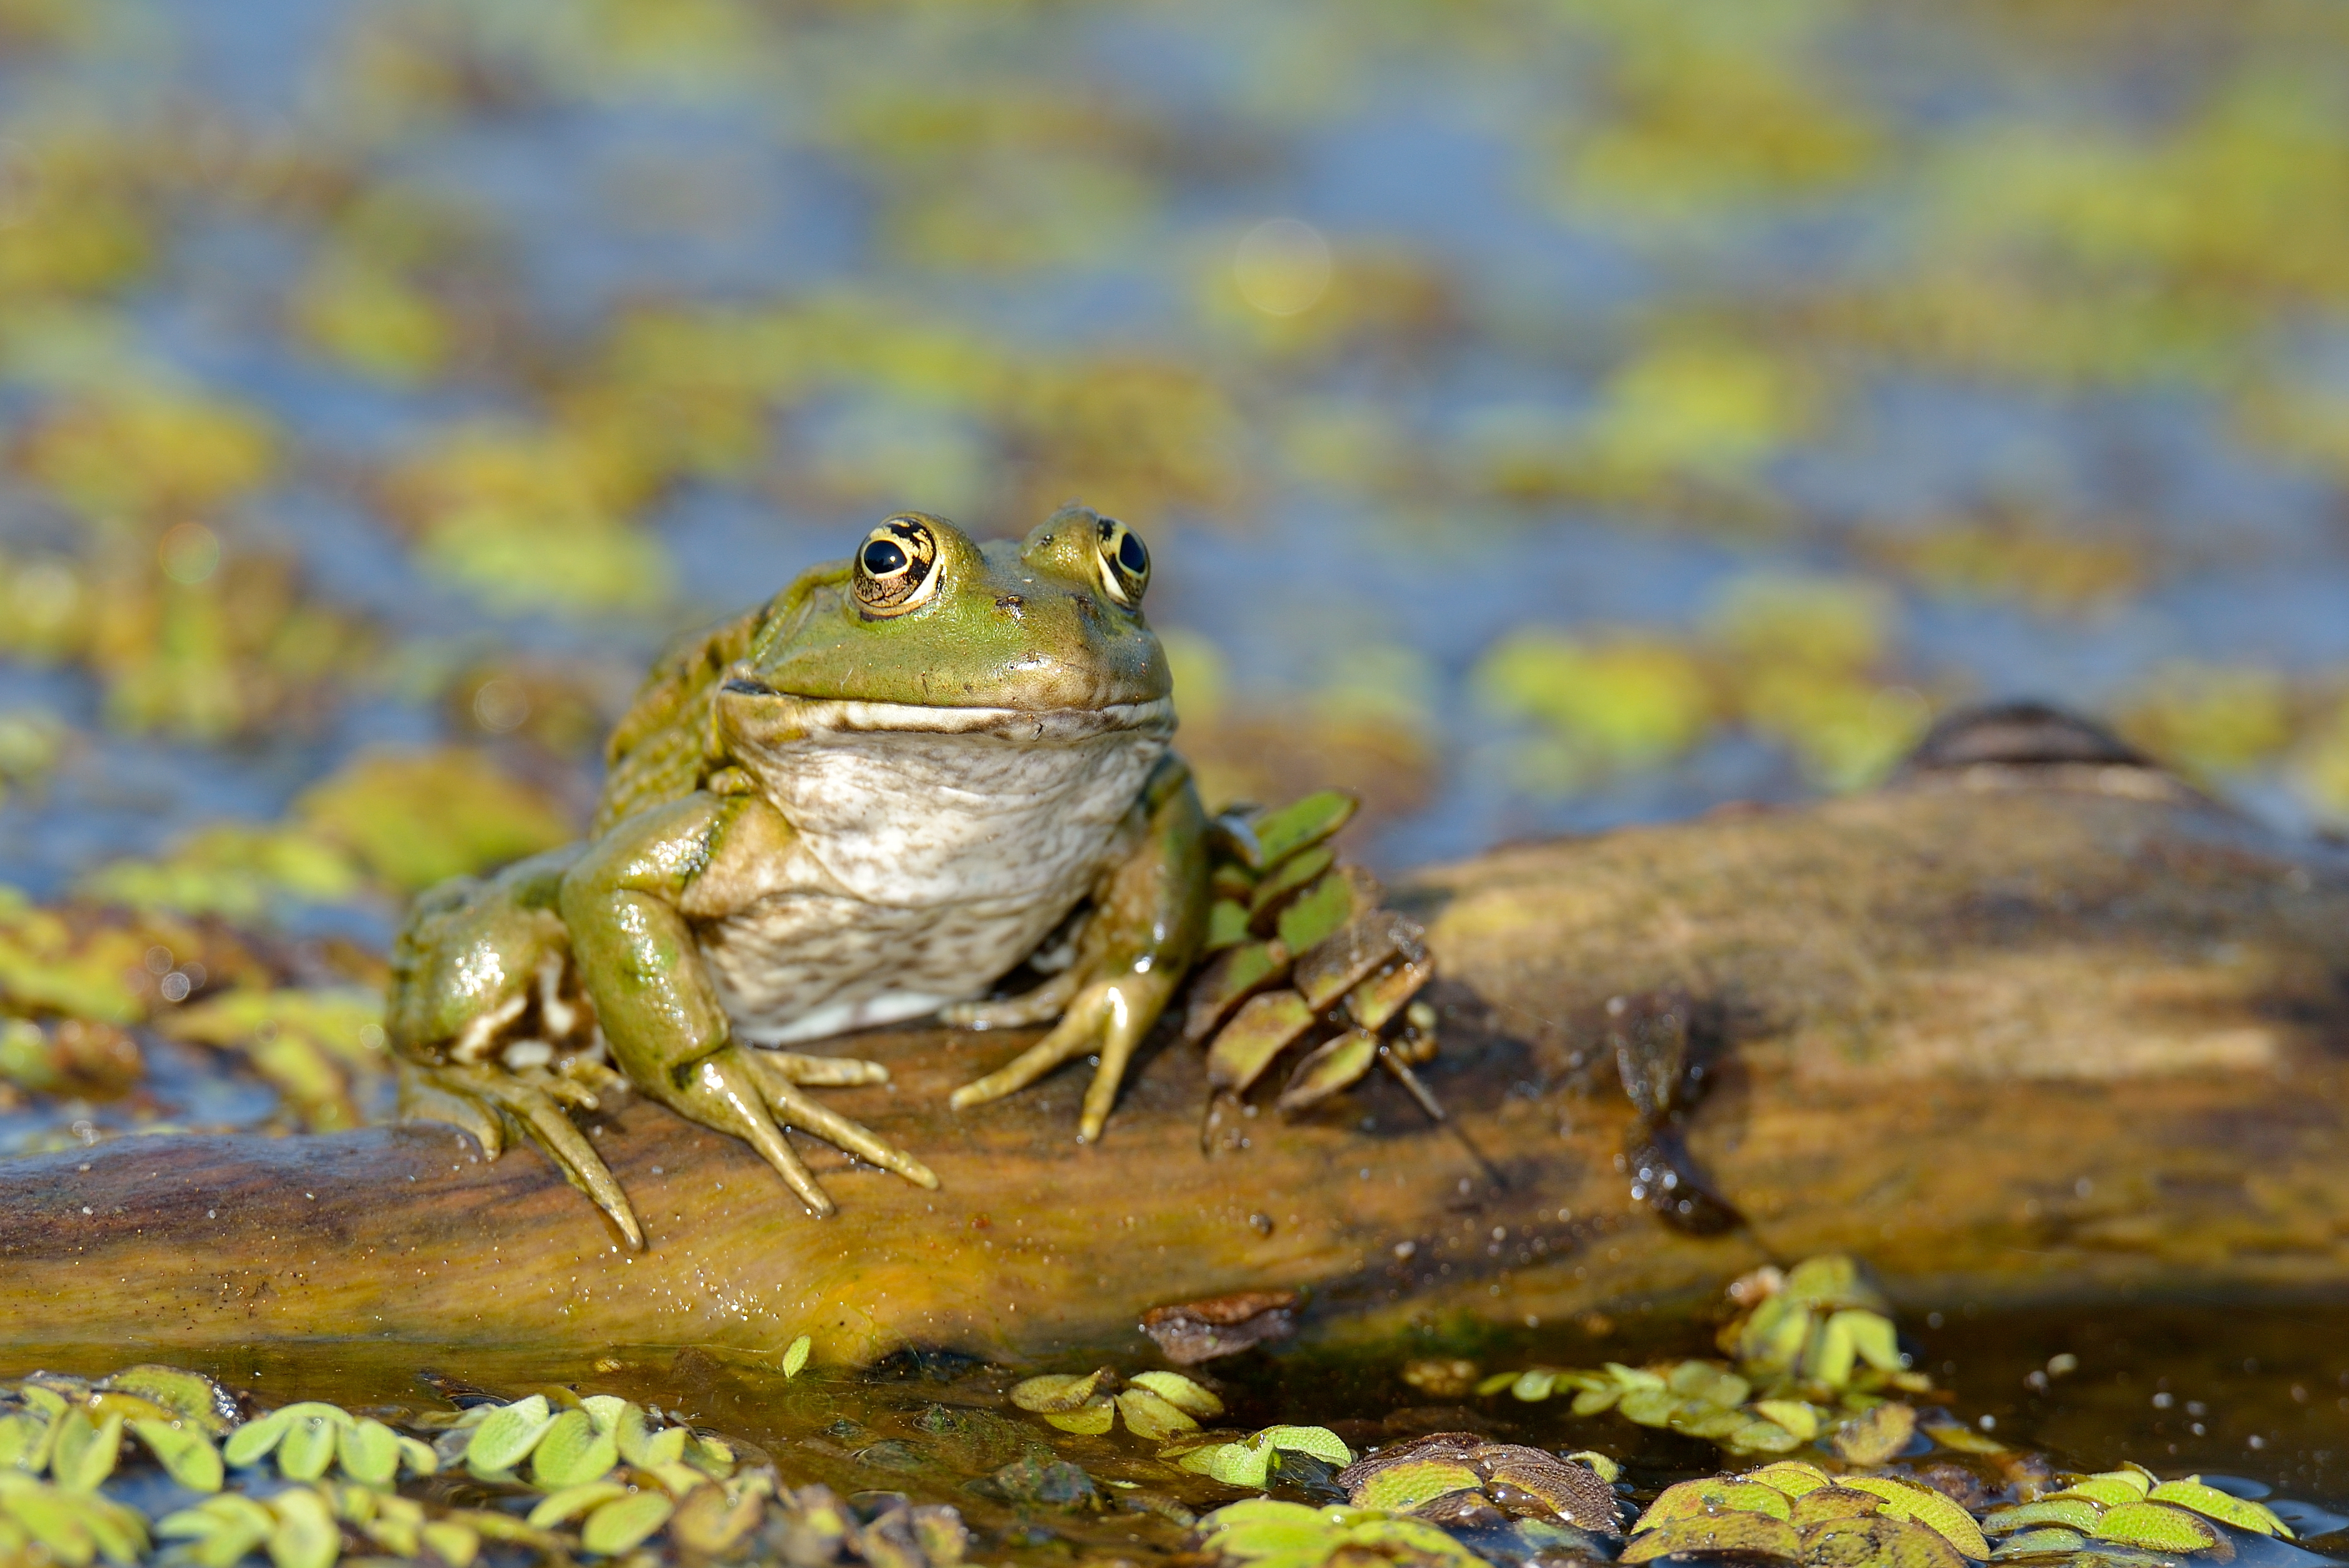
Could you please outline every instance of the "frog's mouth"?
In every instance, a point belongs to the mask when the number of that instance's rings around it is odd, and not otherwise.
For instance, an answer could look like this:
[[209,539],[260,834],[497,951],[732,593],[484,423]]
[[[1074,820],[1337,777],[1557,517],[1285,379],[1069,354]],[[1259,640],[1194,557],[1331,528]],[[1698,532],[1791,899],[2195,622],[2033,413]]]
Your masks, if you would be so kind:
[[956,707],[802,696],[737,676],[720,687],[720,721],[732,738],[755,749],[771,748],[833,735],[886,734],[989,737],[1020,744],[1063,744],[1118,733],[1163,738],[1173,735],[1176,721],[1172,696],[1097,707],[1029,710],[997,707]]

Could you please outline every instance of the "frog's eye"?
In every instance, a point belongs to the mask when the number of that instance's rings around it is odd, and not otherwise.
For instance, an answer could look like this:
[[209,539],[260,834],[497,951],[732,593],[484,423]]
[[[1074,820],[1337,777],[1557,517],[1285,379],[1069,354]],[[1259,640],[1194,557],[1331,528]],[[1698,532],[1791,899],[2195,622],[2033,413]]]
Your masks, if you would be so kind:
[[1150,555],[1140,535],[1117,520],[1104,517],[1098,520],[1098,548],[1103,588],[1117,603],[1130,608],[1140,603],[1150,576]]
[[936,584],[936,539],[928,527],[915,518],[902,517],[889,519],[871,531],[855,556],[852,592],[867,614],[894,615],[916,607],[934,594]]

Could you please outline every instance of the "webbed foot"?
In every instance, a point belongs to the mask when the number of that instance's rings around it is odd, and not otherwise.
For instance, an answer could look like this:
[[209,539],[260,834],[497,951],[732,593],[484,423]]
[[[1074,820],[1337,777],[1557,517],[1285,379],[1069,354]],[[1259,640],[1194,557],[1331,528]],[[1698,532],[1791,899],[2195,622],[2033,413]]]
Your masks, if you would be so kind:
[[423,1063],[401,1062],[399,1108],[402,1119],[441,1121],[471,1134],[492,1161],[503,1151],[507,1127],[517,1127],[537,1145],[565,1177],[609,1216],[635,1251],[645,1246],[641,1227],[620,1185],[568,1113],[574,1109],[594,1110],[599,1104],[595,1089],[584,1078],[599,1074],[607,1086],[622,1081],[607,1068],[583,1069],[583,1076],[556,1072],[540,1065],[514,1069],[498,1064]]
[[[949,1102],[956,1110],[1005,1098],[1078,1057],[1098,1053],[1099,1064],[1084,1098],[1079,1130],[1079,1141],[1092,1142],[1099,1140],[1134,1050],[1162,1011],[1174,983],[1162,969],[1127,973],[1090,982],[1078,988],[1051,1033],[1004,1067],[954,1091]],[[1050,985],[997,1006],[1008,1009],[1049,989]]]
[[783,1136],[782,1127],[795,1127],[927,1190],[936,1190],[939,1181],[926,1166],[853,1120],[829,1109],[802,1092],[802,1087],[834,1087],[887,1081],[887,1071],[875,1063],[758,1049],[730,1043],[687,1068],[679,1084],[663,1098],[683,1115],[743,1140],[760,1152],[817,1217],[829,1216],[837,1209]]

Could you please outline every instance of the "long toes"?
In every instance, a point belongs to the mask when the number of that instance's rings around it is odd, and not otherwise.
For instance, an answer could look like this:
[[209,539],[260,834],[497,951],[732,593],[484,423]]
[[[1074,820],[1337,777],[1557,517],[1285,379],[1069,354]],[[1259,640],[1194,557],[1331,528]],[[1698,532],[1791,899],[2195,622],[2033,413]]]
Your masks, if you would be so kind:
[[770,1104],[782,1122],[820,1138],[869,1163],[895,1172],[919,1186],[935,1191],[940,1186],[937,1178],[927,1167],[909,1154],[887,1143],[862,1125],[798,1092],[792,1085],[770,1079],[765,1087]]
[[1095,1048],[1098,1031],[1091,1009],[1072,1010],[1049,1035],[1002,1068],[957,1089],[949,1098],[949,1106],[957,1110],[1000,1099],[1031,1084],[1058,1067]]
[[701,1061],[692,1070],[678,1099],[678,1107],[706,1124],[745,1139],[771,1164],[815,1216],[829,1217],[837,1209],[791,1147],[767,1109],[765,1083],[743,1047],[730,1047]]
[[1098,1068],[1087,1089],[1082,1107],[1078,1137],[1081,1143],[1098,1142],[1112,1109],[1134,1045],[1119,1031],[1103,1045]]
[[770,1078],[779,1077],[785,1082],[810,1087],[853,1087],[884,1084],[891,1078],[887,1068],[881,1063],[859,1058],[814,1056],[788,1051],[758,1049],[751,1058]]
[[402,1074],[398,1109],[403,1121],[431,1121],[451,1126],[471,1136],[481,1148],[485,1160],[495,1161],[502,1151],[504,1140],[502,1121],[495,1109],[472,1094],[443,1085],[423,1069]]
[[634,1250],[644,1250],[643,1231],[619,1183],[568,1114],[543,1090],[532,1084],[512,1081],[495,1091],[500,1107],[517,1118],[564,1175],[610,1217]]
[[990,1002],[957,1004],[941,1009],[940,1019],[951,1026],[981,1029],[1016,1027],[1046,1022],[1061,1014],[1079,989],[1074,969],[1021,995]]

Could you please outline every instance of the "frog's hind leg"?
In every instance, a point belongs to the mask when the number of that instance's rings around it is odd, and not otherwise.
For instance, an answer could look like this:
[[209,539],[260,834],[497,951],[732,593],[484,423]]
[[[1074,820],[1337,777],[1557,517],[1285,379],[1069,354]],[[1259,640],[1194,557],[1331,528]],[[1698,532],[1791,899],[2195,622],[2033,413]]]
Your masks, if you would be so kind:
[[573,1078],[535,1067],[517,1070],[483,1064],[446,1063],[429,1066],[403,1062],[399,1107],[403,1119],[439,1120],[471,1133],[492,1161],[503,1150],[507,1128],[517,1128],[543,1151],[564,1177],[608,1214],[634,1251],[645,1248],[643,1231],[620,1185],[569,1115],[570,1109],[595,1109],[598,1103],[593,1090]]

